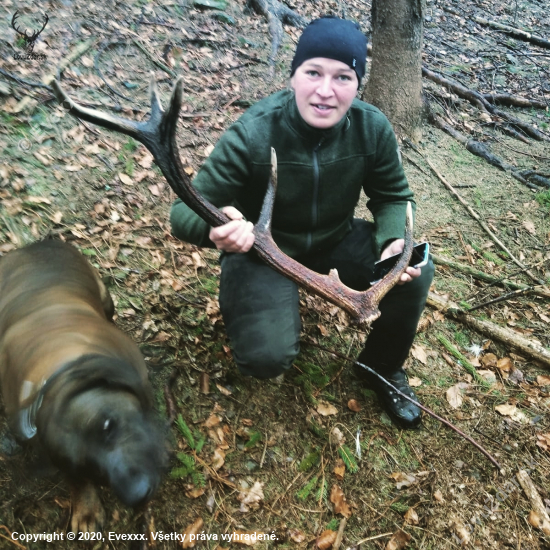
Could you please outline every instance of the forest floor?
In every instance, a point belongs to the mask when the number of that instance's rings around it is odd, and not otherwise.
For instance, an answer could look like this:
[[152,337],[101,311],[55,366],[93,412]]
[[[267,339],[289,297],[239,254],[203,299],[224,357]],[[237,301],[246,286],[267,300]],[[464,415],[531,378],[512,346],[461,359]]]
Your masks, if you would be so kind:
[[[426,415],[419,431],[400,431],[383,413],[373,393],[363,388],[346,362],[306,344],[282,384],[241,378],[234,366],[217,303],[219,269],[216,251],[195,248],[171,237],[168,215],[174,196],[146,150],[132,139],[77,121],[60,108],[47,87],[36,86],[63,64],[62,85],[77,100],[133,119],[147,115],[149,72],[154,71],[165,104],[176,74],[184,76],[184,105],[177,136],[187,172],[196,172],[223,131],[257,100],[285,87],[299,29],[287,26],[274,68],[269,67],[270,37],[264,17],[244,11],[244,2],[229,0],[224,11],[165,0],[40,3],[50,18],[34,49],[45,61],[16,61],[13,54],[24,52],[10,23],[16,9],[29,29],[41,13],[32,1],[3,0],[1,9],[0,136],[0,250],[1,254],[52,234],[71,242],[101,271],[116,302],[117,323],[138,342],[148,364],[159,413],[165,417],[172,404],[180,420],[169,426],[170,470],[149,509],[134,512],[119,504],[107,490],[101,495],[108,515],[101,533],[147,533],[149,548],[180,548],[180,543],[152,541],[151,532],[184,534],[193,528],[212,537],[195,546],[211,549],[243,547],[220,539],[229,533],[273,533],[277,541],[257,541],[254,548],[332,548],[335,532],[343,530],[342,548],[485,549],[550,549],[550,538],[533,525],[532,504],[515,479],[519,469],[527,470],[547,510],[550,503],[550,379],[548,367],[504,341],[490,338],[434,308],[426,307],[407,368],[421,402],[474,438],[501,463],[503,474],[463,437]],[[533,189],[467,151],[461,143],[427,122],[417,148],[402,145],[404,167],[418,203],[415,239],[429,241],[435,255],[496,277],[532,286],[533,280],[510,258],[510,252],[539,279],[550,283],[550,188]],[[550,103],[550,51],[473,21],[476,15],[550,38],[550,15],[544,1],[427,1],[424,66],[481,93],[504,92]],[[0,428],[0,548],[50,548],[51,544],[13,541],[9,533],[65,533],[70,512],[68,487],[59,476],[33,476],[30,452],[14,445],[3,419]],[[454,128],[481,142],[517,170],[533,170],[550,178],[549,108],[499,107],[543,131],[546,142],[502,133],[501,117],[484,113],[441,86],[426,79],[424,93],[433,110]],[[532,291],[477,308],[472,314],[550,349],[549,298]],[[355,358],[366,336],[338,308],[302,293],[303,339]],[[508,293],[510,289],[438,263],[432,292],[467,309]],[[326,12],[357,19],[370,34],[370,1],[356,0],[346,3],[320,0],[307,2],[294,1],[289,5],[307,20]],[[428,162],[447,180],[508,249],[505,253],[434,173]],[[136,543],[103,540],[88,543],[89,548],[144,548]],[[475,366],[475,378],[442,340],[446,339]],[[79,542],[60,542],[57,549],[83,547]]]

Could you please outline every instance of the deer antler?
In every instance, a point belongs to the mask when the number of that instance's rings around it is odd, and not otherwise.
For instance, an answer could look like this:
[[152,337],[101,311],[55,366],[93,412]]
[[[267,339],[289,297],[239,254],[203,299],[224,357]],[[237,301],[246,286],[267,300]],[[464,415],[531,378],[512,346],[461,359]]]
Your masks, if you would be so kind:
[[49,20],[48,14],[43,14],[44,23],[41,29],[33,32],[30,36],[27,33],[26,28],[23,32],[22,30],[15,26],[15,24],[19,16],[19,12],[17,10],[12,17],[11,25],[14,30],[19,34],[24,37],[27,43],[32,43],[39,35],[43,31],[47,24]]
[[[194,187],[181,162],[176,141],[176,129],[182,102],[183,79],[181,76],[175,84],[168,109],[164,111],[161,106],[155,81],[151,78],[151,116],[146,122],[139,122],[128,120],[106,113],[83,107],[74,102],[62,89],[56,79],[51,83],[57,98],[70,113],[89,122],[127,135],[141,142],[150,151],[172,189],[187,205],[212,226],[222,225],[230,221],[226,215],[201,196]],[[277,183],[277,172],[275,152],[272,148],[272,167],[271,176],[259,219],[255,227],[254,247],[259,256],[275,270],[309,291],[322,297],[345,310],[359,323],[370,323],[379,317],[378,304],[388,291],[397,283],[408,264],[413,249],[412,230],[412,207],[408,203],[405,244],[403,252],[398,262],[382,280],[366,291],[361,292],[348,288],[340,282],[336,270],[332,270],[329,275],[322,275],[306,268],[298,262],[284,254],[278,247],[271,236],[271,218]]]

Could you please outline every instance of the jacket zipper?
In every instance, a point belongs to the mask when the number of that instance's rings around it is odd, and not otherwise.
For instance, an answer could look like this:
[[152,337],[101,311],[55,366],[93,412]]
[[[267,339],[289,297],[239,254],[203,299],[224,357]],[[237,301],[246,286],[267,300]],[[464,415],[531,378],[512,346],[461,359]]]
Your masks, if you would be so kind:
[[313,195],[311,215],[312,219],[312,230],[307,234],[306,247],[306,251],[310,252],[312,247],[313,233],[318,224],[318,201],[320,180],[320,173],[318,157],[317,153],[322,144],[325,139],[321,139],[321,141],[313,148]]

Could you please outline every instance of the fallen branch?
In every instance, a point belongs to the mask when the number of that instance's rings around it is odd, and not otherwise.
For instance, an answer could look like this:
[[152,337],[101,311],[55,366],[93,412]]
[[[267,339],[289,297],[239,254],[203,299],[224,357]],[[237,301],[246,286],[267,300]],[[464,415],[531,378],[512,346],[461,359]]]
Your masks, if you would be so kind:
[[[546,536],[550,536],[550,519],[543,502],[539,494],[535,485],[529,476],[527,471],[523,470],[519,470],[516,476],[526,495],[531,505],[532,511],[528,519],[529,523],[536,526],[542,530]],[[535,517],[533,519],[533,512],[535,513]]]
[[441,417],[431,410],[410,397],[401,391],[384,378],[378,373],[366,365],[338,352],[324,347],[310,341],[305,340],[303,343],[317,348],[321,350],[334,355],[342,359],[353,363],[365,369],[372,375],[376,377],[399,395],[415,405],[425,412],[445,425],[460,435],[474,446],[491,461],[501,474],[504,474],[502,467],[491,454],[472,438],[466,434],[447,420]]
[[531,137],[539,141],[548,141],[550,138],[533,126],[505,112],[498,109],[487,100],[484,95],[457,82],[432,71],[423,66],[422,71],[423,76],[448,89],[460,97],[467,100],[482,111],[495,115],[510,123]]
[[467,150],[473,154],[484,159],[492,165],[508,173],[523,184],[533,190],[540,191],[540,187],[530,182],[518,171],[511,165],[507,163],[492,153],[487,146],[477,141],[472,139],[458,131],[433,113],[429,111],[429,116],[430,122],[450,135],[458,141],[464,144]]
[[469,308],[468,311],[471,312],[482,308],[492,304],[497,303],[511,299],[523,294],[529,293],[531,291],[531,287],[526,289],[518,289],[497,297],[475,305]]
[[455,303],[431,292],[430,292],[426,303],[452,319],[466,324],[475,330],[487,336],[492,339],[497,340],[515,349],[521,353],[529,357],[542,363],[545,367],[550,368],[550,351],[538,343],[528,339],[505,327],[499,326],[489,321],[479,319],[463,310]]
[[347,518],[343,517],[340,523],[336,539],[332,547],[332,550],[339,550],[340,547],[342,542],[344,532],[347,522]]
[[541,37],[525,31],[499,23],[495,21],[489,20],[479,16],[474,16],[473,20],[478,23],[507,33],[514,37],[537,45],[546,48],[550,48],[550,41],[547,40]]
[[270,33],[272,37],[272,46],[270,58],[270,63],[273,68],[276,57],[283,38],[283,23],[297,27],[304,27],[306,24],[306,20],[295,12],[282,3],[277,0],[247,0],[247,6],[257,13],[264,16],[267,20]]
[[550,299],[550,291],[544,288],[541,288],[537,286],[530,286],[517,283],[505,278],[498,278],[477,270],[470,266],[452,261],[432,253],[431,256],[435,264],[451,268],[458,271],[494,285],[497,284],[517,290],[531,290],[533,294]]
[[469,213],[480,225],[497,245],[503,249],[508,255],[512,261],[528,274],[537,284],[544,284],[544,281],[540,280],[518,260],[498,238],[481,218],[467,203],[456,191],[451,184],[447,182],[430,161],[411,143],[410,144],[423,158],[435,174],[445,186],[466,209]]
[[78,59],[85,53],[94,46],[97,40],[96,38],[92,38],[88,40],[79,44],[66,56],[63,59],[58,66],[56,70],[56,75],[52,74],[48,75],[42,79],[43,83],[49,86],[53,80],[57,78],[59,79],[59,75],[70,65],[74,63]]
[[548,106],[547,102],[530,99],[506,93],[499,93],[494,92],[482,94],[483,98],[493,104],[497,105],[514,106],[526,108],[536,108],[545,110]]

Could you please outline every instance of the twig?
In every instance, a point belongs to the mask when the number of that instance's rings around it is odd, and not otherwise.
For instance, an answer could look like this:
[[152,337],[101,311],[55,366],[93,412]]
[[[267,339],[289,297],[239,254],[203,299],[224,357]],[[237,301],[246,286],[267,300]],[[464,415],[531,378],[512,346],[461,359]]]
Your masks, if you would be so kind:
[[509,299],[529,292],[533,289],[528,288],[526,289],[519,289],[505,294],[498,297],[479,304],[473,306],[467,309],[469,313],[476,310],[498,302],[505,301]]
[[455,320],[466,324],[470,326],[474,329],[488,336],[492,339],[498,340],[526,355],[543,363],[546,367],[550,367],[550,351],[545,348],[541,345],[526,338],[516,333],[505,327],[502,327],[488,321],[479,319],[469,314],[452,301],[443,299],[442,297],[430,292],[427,299],[427,304],[436,309],[444,313]]
[[516,476],[525,493],[529,500],[532,509],[544,520],[550,523],[550,519],[546,510],[543,502],[533,482],[526,470],[519,470]]
[[485,455],[494,466],[498,469],[500,473],[504,473],[502,467],[491,454],[472,438],[463,432],[447,420],[441,417],[431,410],[402,392],[379,374],[368,366],[342,354],[309,341],[303,341],[306,345],[310,345],[329,353],[333,354],[342,359],[353,363],[363,368],[376,377],[399,395],[420,408],[422,410],[448,427],[460,435],[478,449],[481,453]]
[[515,263],[521,268],[526,270],[525,272],[538,284],[543,284],[543,282],[531,272],[520,262],[498,238],[481,218],[455,190],[451,184],[442,176],[428,158],[426,157],[417,149],[417,151],[423,158],[430,167],[434,173],[451,193],[466,209],[468,212],[480,225],[484,229],[494,242],[506,252],[510,258]]
[[516,38],[527,41],[542,47],[550,48],[550,41],[528,32],[502,24],[498,22],[486,19],[479,16],[474,16],[473,20],[478,23],[507,33]]
[[163,391],[165,399],[168,419],[167,421],[169,426],[171,426],[175,419],[177,413],[174,400],[172,393],[172,386],[179,374],[177,369],[173,369],[171,373],[168,381],[165,386]]
[[358,547],[360,545],[365,542],[375,540],[380,538],[387,537],[393,535],[393,532],[388,532],[390,533],[385,533],[370,537],[361,540],[354,544],[354,546]]
[[332,547],[332,550],[337,550],[340,548],[342,541],[344,532],[347,522],[347,518],[343,517],[340,523],[336,539]]
[[168,67],[161,62],[142,45],[139,41],[134,38],[132,38],[133,43],[156,65],[162,70],[174,78],[177,78],[177,74]]
[[550,292],[544,288],[540,288],[536,285],[530,286],[522,284],[516,283],[506,278],[498,278],[475,269],[473,267],[452,261],[432,253],[431,255],[433,260],[436,265],[442,265],[461,272],[491,284],[492,285],[500,285],[514,289],[523,290],[532,289],[533,294],[550,299]]
[[31,81],[21,78],[8,72],[1,68],[0,69],[0,73],[10,79],[30,87],[36,87],[45,88],[53,94],[53,89],[48,85],[39,82]]

